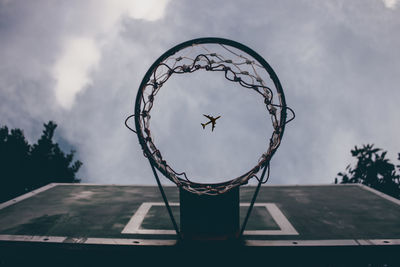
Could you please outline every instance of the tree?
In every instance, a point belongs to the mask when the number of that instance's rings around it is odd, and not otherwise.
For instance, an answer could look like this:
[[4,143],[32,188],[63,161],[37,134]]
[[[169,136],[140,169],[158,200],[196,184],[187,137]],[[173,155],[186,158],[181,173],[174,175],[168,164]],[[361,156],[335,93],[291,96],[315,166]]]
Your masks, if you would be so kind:
[[73,161],[74,155],[74,150],[67,154],[62,151],[58,144],[53,141],[54,132],[57,126],[54,122],[50,121],[44,125],[43,133],[35,145],[30,145],[25,138],[22,130],[16,129],[9,130],[6,125],[0,129],[0,202],[4,201],[42,186],[52,182],[60,182],[67,183],[81,181],[75,176],[82,164],[80,161]]
[[[352,156],[357,158],[357,163],[355,167],[348,165],[346,168],[346,172],[341,172],[337,175],[342,178],[341,182],[342,184],[351,183],[360,183],[397,198],[400,199],[400,175],[396,173],[395,165],[390,162],[386,157],[387,151],[383,151],[379,148],[374,148],[374,145],[363,145],[362,148],[355,147],[351,152]],[[400,165],[397,166],[400,173]],[[400,152],[399,154],[399,161],[400,159]],[[336,177],[335,181],[337,181]]]
[[7,127],[0,128],[0,167],[1,175],[0,202],[22,193],[22,189],[28,180],[26,173],[29,163],[29,155],[30,147],[24,136],[22,131],[18,129],[13,129],[10,133]]

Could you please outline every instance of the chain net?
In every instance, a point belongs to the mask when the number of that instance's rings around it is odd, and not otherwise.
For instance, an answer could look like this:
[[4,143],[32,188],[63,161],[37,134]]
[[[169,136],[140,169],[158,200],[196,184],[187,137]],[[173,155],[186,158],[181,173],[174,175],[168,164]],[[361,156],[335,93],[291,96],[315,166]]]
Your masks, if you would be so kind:
[[[145,157],[150,158],[151,162],[169,179],[178,186],[192,193],[214,195],[225,193],[235,187],[247,183],[249,179],[254,177],[258,180],[257,174],[261,168],[268,166],[270,159],[280,144],[285,124],[291,120],[286,121],[286,109],[292,110],[286,107],[282,90],[276,90],[276,82],[271,80],[271,75],[263,65],[245,52],[235,47],[220,43],[201,43],[184,47],[165,58],[157,65],[153,67],[151,73],[147,80],[143,80],[138,94],[140,98],[139,107],[140,112],[136,114],[139,124],[135,126],[140,140],[142,136],[142,146]],[[225,183],[213,184],[203,184],[192,182],[185,172],[176,172],[163,157],[161,152],[157,147],[151,134],[150,125],[151,118],[150,114],[154,104],[154,100],[158,93],[172,75],[187,75],[197,71],[218,72],[225,77],[227,81],[238,84],[246,89],[255,91],[262,98],[272,123],[273,129],[269,142],[267,151],[261,155],[256,165],[246,173]]]

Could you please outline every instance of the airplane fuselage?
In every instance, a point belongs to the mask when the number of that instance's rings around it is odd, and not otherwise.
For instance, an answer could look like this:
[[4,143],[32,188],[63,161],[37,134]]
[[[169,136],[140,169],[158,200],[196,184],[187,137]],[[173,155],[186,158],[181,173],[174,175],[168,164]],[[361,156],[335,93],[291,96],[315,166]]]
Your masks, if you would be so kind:
[[222,116],[214,117],[216,118],[212,117],[214,116],[208,115],[203,114],[203,116],[204,116],[210,120],[206,123],[201,123],[201,124],[204,130],[205,128],[205,126],[211,123],[212,125],[212,132],[214,129],[216,124],[216,120],[220,118]]

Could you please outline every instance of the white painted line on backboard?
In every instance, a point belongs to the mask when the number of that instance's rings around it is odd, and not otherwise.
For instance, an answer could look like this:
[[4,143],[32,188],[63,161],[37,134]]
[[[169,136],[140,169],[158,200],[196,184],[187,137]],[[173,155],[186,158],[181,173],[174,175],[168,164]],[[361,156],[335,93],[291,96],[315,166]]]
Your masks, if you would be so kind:
[[137,210],[135,213],[135,216],[132,216],[130,220],[121,233],[123,233],[123,234],[132,232],[132,229],[139,229],[144,219],[144,218],[150,209],[153,204],[154,203],[148,202],[144,203],[142,203],[142,204]]
[[263,246],[261,247],[270,246],[302,246],[300,247],[309,246],[356,246],[361,245],[355,240],[350,239],[346,240],[347,239],[343,240],[246,240],[245,243],[246,246]]
[[[245,235],[298,235],[298,233],[286,217],[277,206],[273,203],[256,203],[255,206],[264,206],[268,211],[272,217],[274,221],[279,225],[280,230],[249,230],[244,232]],[[248,203],[244,203],[246,204],[242,206],[247,206],[251,205]]]
[[[327,187],[331,186],[333,187],[338,186],[342,187],[347,186],[357,186],[357,184],[267,184],[262,186],[263,188],[274,187]],[[244,185],[240,187],[242,188],[255,188],[256,186],[256,184],[247,184],[249,185]]]
[[74,243],[85,244],[92,245],[90,244],[101,245],[135,245],[144,246],[148,245],[155,246],[171,246],[176,245],[177,241],[175,240],[160,240],[150,239],[146,240],[142,239],[136,239],[114,238],[70,238],[59,236],[40,236],[18,235],[0,235],[0,241],[4,241],[25,242],[30,242],[53,243]]
[[[148,246],[173,246],[177,244],[177,240],[155,239],[139,239],[117,238],[77,238],[58,236],[40,236],[18,235],[0,235],[0,241],[17,242],[28,242],[51,243],[77,243],[91,245],[119,245]],[[345,239],[343,240],[246,240],[244,246],[251,246],[265,247],[272,246],[298,246],[302,247],[313,246],[368,246],[372,245],[381,246],[389,246],[391,245],[400,246],[400,239],[381,239],[361,240]]]
[[400,205],[400,200],[390,196],[386,194],[376,190],[368,186],[362,184],[358,184],[360,187],[377,195],[394,203],[398,205]]
[[302,246],[300,247],[309,246],[357,246],[380,245],[400,245],[400,239],[379,239],[361,240],[343,239],[341,240],[246,240],[245,243],[246,246]]
[[400,245],[400,239],[369,239],[371,240],[367,240],[373,245]]
[[[169,234],[173,235],[176,234],[175,230],[171,230],[145,229],[140,229],[140,227],[145,217],[149,211],[152,206],[162,206],[166,205],[162,202],[143,202],[141,205],[131,218],[124,228],[121,233],[124,234]],[[173,202],[169,203],[170,206],[179,206],[179,203]]]
[[[150,185],[126,184],[107,184],[89,183],[55,183],[56,185],[75,186],[110,186],[127,187],[154,187],[154,185]],[[176,188],[176,186],[167,185],[164,187],[172,187]]]
[[60,243],[64,242],[67,238],[68,237],[58,236],[38,236],[20,235],[0,235],[0,241],[17,241],[32,242],[36,242],[55,243]]
[[[131,218],[124,228],[121,233],[124,234],[150,234],[169,235],[173,235],[177,233],[174,230],[156,229],[141,229],[140,227],[147,214],[152,206],[164,206],[164,202],[143,202],[141,205]],[[280,210],[274,203],[255,203],[254,207],[255,206],[260,207],[265,207],[272,217],[277,224],[280,229],[278,230],[250,230],[244,231],[244,235],[298,235],[298,233],[282,212]],[[169,206],[179,206],[179,203],[173,202]],[[241,203],[240,206],[249,206],[251,203]]]
[[87,238],[87,240],[83,243],[88,244],[93,244],[114,245],[127,245],[144,246],[148,245],[155,246],[171,246],[176,245],[177,241],[175,240],[164,240],[146,239],[148,240],[140,239],[134,239],[112,238]]
[[31,191],[27,193],[15,198],[8,201],[0,204],[0,209],[2,209],[9,206],[19,202],[30,197],[54,187],[58,185],[55,183],[51,183],[47,185]]

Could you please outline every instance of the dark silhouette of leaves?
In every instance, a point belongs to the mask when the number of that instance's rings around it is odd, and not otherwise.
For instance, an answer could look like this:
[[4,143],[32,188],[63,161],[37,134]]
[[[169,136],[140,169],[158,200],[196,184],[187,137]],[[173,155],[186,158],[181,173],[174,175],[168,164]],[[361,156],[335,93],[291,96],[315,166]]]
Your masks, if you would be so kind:
[[[338,176],[342,178],[341,182],[342,184],[351,183],[360,183],[378,190],[392,196],[400,199],[400,175],[396,173],[396,172],[395,165],[390,162],[386,157],[388,151],[383,151],[379,148],[374,148],[374,144],[368,144],[359,149],[357,146],[351,151],[352,156],[357,158],[357,163],[355,167],[347,166],[346,168],[346,172],[339,172]],[[400,172],[400,165],[397,166]],[[400,159],[400,152],[399,154],[399,161]],[[336,177],[335,181],[337,181]]]
[[53,142],[54,133],[57,126],[54,122],[50,121],[44,125],[43,133],[35,145],[30,145],[26,140],[22,130],[18,129],[9,130],[7,126],[0,128],[0,170],[1,174],[0,181],[0,202],[7,200],[52,182],[61,182],[66,183],[77,182],[81,181],[75,177],[82,164],[79,160],[74,162],[74,150],[67,154],[62,151],[58,144]]

